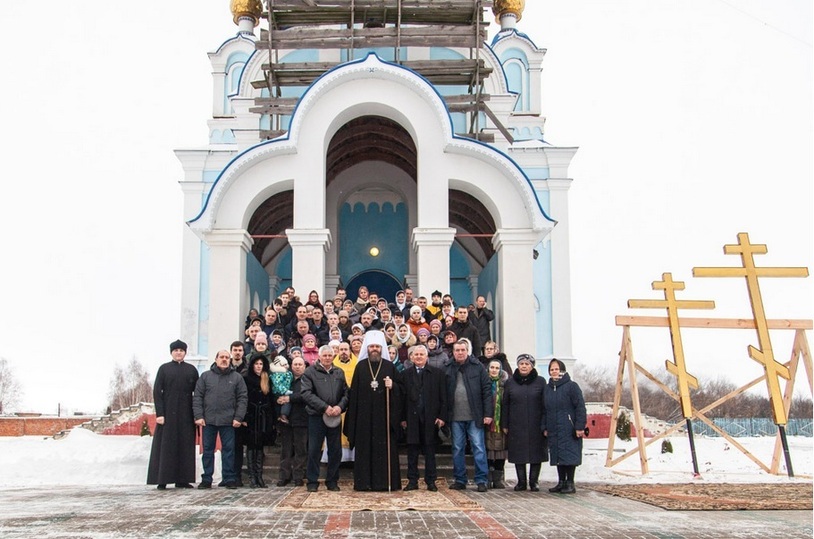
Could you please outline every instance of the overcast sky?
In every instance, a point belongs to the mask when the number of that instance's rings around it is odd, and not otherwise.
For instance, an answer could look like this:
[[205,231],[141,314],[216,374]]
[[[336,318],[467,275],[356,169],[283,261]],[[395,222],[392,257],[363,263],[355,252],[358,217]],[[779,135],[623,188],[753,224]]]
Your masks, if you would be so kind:
[[[678,298],[716,300],[716,311],[684,313],[693,316],[752,317],[742,279],[692,279],[691,267],[740,265],[737,257],[722,255],[723,244],[736,242],[737,232],[749,232],[754,243],[767,243],[770,253],[757,259],[764,266],[812,266],[814,252],[812,130],[812,5],[810,0],[620,0],[534,0],[517,27],[548,51],[543,66],[543,105],[548,143],[580,147],[569,171],[573,181],[570,197],[574,355],[585,364],[615,366],[622,333],[613,323],[616,314],[663,314],[625,309],[628,298],[661,298],[649,285],[666,271],[688,285]],[[3,104],[2,148],[4,163],[0,216],[3,261],[0,270],[0,356],[9,360],[24,389],[23,409],[55,413],[58,403],[66,410],[103,410],[113,366],[136,356],[152,371],[169,358],[167,346],[179,333],[181,237],[181,167],[171,150],[205,145],[211,108],[211,68],[206,55],[235,32],[226,0],[120,3],[87,0],[47,4],[7,3],[0,14],[0,44],[6,52],[0,100]],[[744,353],[757,337],[750,331],[684,330],[688,369],[702,380],[724,374],[739,382],[759,376],[763,370]],[[763,280],[764,300],[769,318],[812,318],[814,291],[811,278]],[[654,368],[670,356],[668,330],[633,329],[635,359]],[[790,338],[777,331],[773,335],[777,358],[786,361],[790,352]]]

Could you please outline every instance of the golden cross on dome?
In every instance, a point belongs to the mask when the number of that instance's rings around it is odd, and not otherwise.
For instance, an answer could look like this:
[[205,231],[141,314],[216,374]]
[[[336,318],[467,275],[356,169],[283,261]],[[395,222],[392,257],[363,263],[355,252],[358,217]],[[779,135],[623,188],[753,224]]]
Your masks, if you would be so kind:
[[741,255],[742,267],[693,267],[693,277],[745,277],[760,348],[749,345],[748,352],[750,357],[764,366],[770,399],[776,424],[785,425],[787,420],[778,378],[790,379],[790,374],[787,367],[774,359],[765,312],[760,291],[758,277],[807,277],[809,273],[806,267],[755,267],[754,254],[766,254],[768,250],[766,244],[751,244],[748,233],[738,233],[738,245],[728,244],[724,246],[724,254]]
[[683,281],[673,281],[671,273],[664,273],[661,281],[654,281],[651,286],[655,290],[664,290],[665,300],[628,300],[628,308],[667,308],[674,362],[665,361],[666,369],[677,378],[683,418],[692,418],[692,409],[689,390],[698,388],[698,380],[686,370],[678,313],[678,309],[711,309],[715,307],[714,301],[702,300],[677,300],[675,296],[675,290],[684,290],[685,286]]

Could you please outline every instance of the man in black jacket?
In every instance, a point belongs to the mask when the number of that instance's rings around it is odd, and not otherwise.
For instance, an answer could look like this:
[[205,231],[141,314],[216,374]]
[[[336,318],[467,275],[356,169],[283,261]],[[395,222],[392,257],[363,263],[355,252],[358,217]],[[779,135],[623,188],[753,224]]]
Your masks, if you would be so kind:
[[406,439],[408,447],[408,482],[404,490],[414,490],[418,488],[418,455],[423,451],[425,458],[425,482],[429,491],[437,491],[436,483],[437,475],[435,455],[436,451],[436,429],[444,426],[448,422],[447,394],[444,371],[428,365],[428,351],[424,345],[419,344],[410,348],[409,355],[412,365],[403,372],[406,400],[402,427],[406,429]]
[[325,484],[329,491],[338,491],[339,468],[341,461],[341,415],[348,407],[348,388],[344,373],[340,368],[333,366],[334,353],[332,348],[326,345],[319,348],[319,361],[308,367],[302,377],[301,395],[306,404],[306,410],[308,414],[308,457],[306,473],[308,492],[317,492],[323,440],[326,443],[328,462]]
[[[469,319],[471,323],[475,326],[478,333],[480,346],[484,347],[486,342],[491,340],[490,324],[494,319],[494,312],[486,307],[486,300],[484,296],[477,296],[475,308],[470,312]],[[475,348],[472,354],[477,355],[483,353],[483,348]]]
[[458,340],[465,338],[469,340],[472,345],[471,354],[480,354],[482,345],[477,329],[469,320],[469,312],[467,306],[459,306],[455,312],[456,318],[455,322],[447,329],[453,332],[457,336]]

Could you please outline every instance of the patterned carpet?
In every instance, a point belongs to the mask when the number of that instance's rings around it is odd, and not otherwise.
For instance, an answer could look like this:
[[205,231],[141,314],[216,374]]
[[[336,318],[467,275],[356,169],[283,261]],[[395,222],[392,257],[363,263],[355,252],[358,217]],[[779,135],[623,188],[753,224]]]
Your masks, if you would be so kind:
[[424,484],[420,482],[420,489],[407,492],[402,490],[391,492],[356,492],[351,481],[340,481],[340,492],[329,492],[322,483],[316,493],[308,493],[305,487],[298,487],[294,489],[279,502],[274,510],[281,511],[324,511],[329,507],[332,512],[373,511],[474,511],[482,510],[481,506],[459,491],[449,490],[443,481],[438,481],[438,492],[427,491]]
[[650,504],[664,509],[685,511],[696,510],[812,510],[812,483],[733,484],[689,484],[644,484],[622,485],[591,484],[581,485],[582,488]]

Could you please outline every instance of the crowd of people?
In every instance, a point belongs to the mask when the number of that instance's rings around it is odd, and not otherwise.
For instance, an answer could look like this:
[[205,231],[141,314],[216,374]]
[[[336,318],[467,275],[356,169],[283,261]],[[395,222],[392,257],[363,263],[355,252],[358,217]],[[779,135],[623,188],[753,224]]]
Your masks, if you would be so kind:
[[462,490],[470,483],[465,454],[468,445],[474,461],[473,483],[479,492],[505,488],[505,462],[514,463],[518,478],[514,491],[537,491],[543,461],[557,467],[558,483],[548,491],[566,494],[575,492],[574,473],[581,460],[583,438],[587,435],[585,406],[580,387],[571,380],[564,363],[554,358],[548,365],[548,382],[538,375],[535,358],[529,354],[518,355],[515,371],[490,334],[494,315],[481,295],[471,305],[455,305],[453,297],[434,290],[429,302],[424,296],[413,298],[412,289],[399,290],[391,302],[362,286],[354,302],[341,288],[332,300],[323,302],[314,290],[303,304],[290,286],[261,313],[252,308],[245,322],[245,336],[215,354],[215,362],[202,374],[184,361],[187,345],[180,340],[170,344],[171,361],[159,367],[154,386],[156,423],[147,481],[163,491],[170,484],[189,489],[195,481],[195,425],[201,428],[203,474],[197,488],[212,488],[216,439],[220,437],[223,488],[242,487],[244,462],[250,488],[268,488],[263,476],[265,447],[279,444],[281,452],[277,486],[305,486],[310,493],[319,490],[321,463],[327,463],[324,484],[328,490],[339,491],[339,471],[342,461],[353,461],[353,489],[363,491],[402,490],[398,446],[407,444],[407,490],[419,489],[419,456],[424,455],[424,483],[428,491],[437,491],[436,449],[442,439],[451,439],[454,478],[448,488]]

